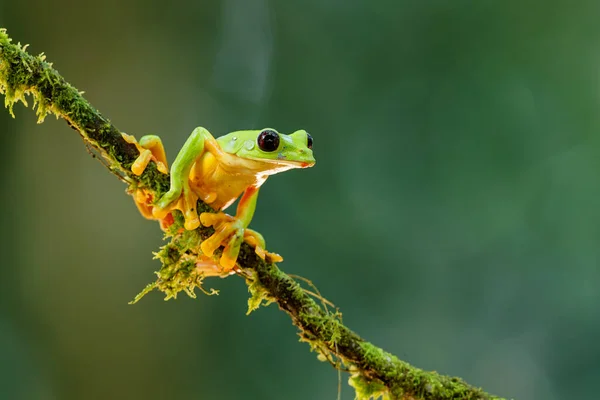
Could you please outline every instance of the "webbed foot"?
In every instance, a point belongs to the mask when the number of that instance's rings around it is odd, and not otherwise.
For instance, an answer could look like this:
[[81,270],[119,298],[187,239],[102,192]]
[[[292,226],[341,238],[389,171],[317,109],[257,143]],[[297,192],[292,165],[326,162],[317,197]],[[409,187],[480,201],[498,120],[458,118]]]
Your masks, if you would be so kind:
[[257,255],[264,260],[268,262],[274,263],[283,261],[283,257],[276,253],[268,252],[266,249],[266,244],[263,236],[258,232],[251,229],[246,229],[244,235],[244,241],[254,248]]
[[249,245],[254,247],[257,255],[268,262],[280,262],[284,260],[279,254],[266,251],[265,246],[265,240],[261,234],[253,230],[244,227],[243,222],[239,219],[223,213],[202,213],[199,218],[203,226],[214,226],[215,232],[213,235],[201,243],[200,247],[204,255],[211,257],[217,248],[223,245],[224,247],[222,255],[220,259],[220,265],[227,271],[234,269],[238,257],[242,241],[246,241]]
[[236,269],[233,269],[226,271],[211,258],[204,256],[199,256],[196,262],[196,267],[197,271],[201,273],[205,277],[219,277],[224,278],[231,275],[236,273]]
[[178,190],[173,188],[163,195],[154,206],[152,212],[154,217],[158,219],[163,219],[174,209],[180,210],[183,214],[185,219],[184,226],[186,230],[192,230],[198,228],[200,225],[200,221],[198,217],[197,208],[198,196],[190,189],[187,181],[182,184],[183,188]]
[[199,218],[203,226],[214,226],[215,232],[213,235],[201,243],[201,249],[204,255],[211,257],[217,248],[223,245],[224,247],[222,255],[220,259],[220,265],[227,271],[231,270],[235,267],[241,244],[243,240],[245,229],[242,221],[237,218],[231,216],[224,213],[202,213]]

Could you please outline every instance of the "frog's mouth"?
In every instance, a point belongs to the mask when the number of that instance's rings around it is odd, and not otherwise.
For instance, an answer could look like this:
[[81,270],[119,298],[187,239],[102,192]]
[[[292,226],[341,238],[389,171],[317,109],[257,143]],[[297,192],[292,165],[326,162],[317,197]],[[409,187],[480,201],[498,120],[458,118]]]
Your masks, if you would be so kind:
[[247,158],[258,163],[257,167],[261,170],[268,172],[268,174],[273,174],[285,171],[292,169],[301,168],[306,168],[311,167],[315,164],[315,160],[298,161],[282,159],[282,158],[269,159],[259,158]]
[[293,164],[295,168],[305,168],[313,166],[316,162],[311,152],[309,156],[303,151],[300,151],[300,154],[304,157],[297,157],[300,159],[292,160],[288,160],[283,153],[278,153],[276,161],[278,162]]
[[306,168],[311,167],[315,164],[316,160],[288,160],[281,158],[276,159],[267,161],[271,164],[278,164],[283,166],[287,166],[289,168]]

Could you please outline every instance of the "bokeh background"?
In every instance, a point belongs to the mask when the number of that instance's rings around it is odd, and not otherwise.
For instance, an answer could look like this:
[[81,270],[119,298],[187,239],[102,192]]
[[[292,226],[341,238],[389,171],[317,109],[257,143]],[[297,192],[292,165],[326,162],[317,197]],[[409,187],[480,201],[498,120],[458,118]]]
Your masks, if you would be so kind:
[[[421,368],[459,376],[498,395],[522,399],[596,399],[600,371],[600,29],[600,3],[592,0],[531,2],[394,0],[216,1],[0,1],[0,25],[35,54],[45,52],[56,68],[120,129],[137,136],[149,133],[162,135],[171,161],[193,128],[202,124],[216,135],[239,129],[273,127],[285,133],[304,127],[315,137],[316,168],[275,175],[263,188],[252,226],[266,236],[270,249],[284,254],[283,270],[310,278],[343,312],[345,322],[364,337]],[[248,292],[241,278],[209,281],[222,295],[164,302],[160,293],[152,293],[135,306],[126,305],[153,277],[159,266],[150,254],[162,244],[158,224],[141,218],[123,184],[87,154],[80,137],[63,122],[50,117],[40,126],[31,110],[18,105],[16,120],[0,109],[1,248],[0,279],[0,399],[336,399],[338,374],[300,342],[288,317],[272,305],[245,317]],[[343,375],[343,399],[354,398]]]

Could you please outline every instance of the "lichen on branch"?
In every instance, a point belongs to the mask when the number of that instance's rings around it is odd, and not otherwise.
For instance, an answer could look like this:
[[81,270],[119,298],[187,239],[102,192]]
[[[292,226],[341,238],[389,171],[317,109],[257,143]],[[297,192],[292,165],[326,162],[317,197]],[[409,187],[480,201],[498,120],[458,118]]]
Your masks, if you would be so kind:
[[[332,362],[336,367],[345,369],[351,374],[349,382],[355,389],[357,399],[481,399],[500,399],[466,383],[460,379],[418,369],[366,341],[343,324],[339,313],[331,313],[319,305],[299,283],[283,272],[275,265],[259,258],[251,247],[244,243],[237,261],[251,293],[248,305],[250,312],[261,304],[274,302],[289,315],[300,331],[300,337],[319,353],[320,359]],[[139,154],[136,146],[124,140],[121,133],[108,119],[103,116],[47,62],[44,55],[33,56],[26,51],[27,46],[12,43],[5,30],[0,28],[0,93],[4,94],[6,107],[14,118],[13,105],[18,102],[28,105],[28,95],[32,100],[40,124],[49,113],[62,118],[81,135],[85,143],[101,155],[107,167],[129,185],[130,193],[142,188],[157,199],[169,189],[169,176],[158,171],[152,162],[140,177],[131,173],[130,167]],[[182,291],[193,297],[195,288],[203,289],[203,277],[197,273],[194,264],[199,243],[212,235],[212,228],[201,227],[193,231],[183,229],[183,217],[176,215],[167,235],[171,239],[155,256],[163,263],[157,279],[140,294],[155,289],[161,290],[170,299]],[[198,212],[213,211],[206,203],[198,202]]]

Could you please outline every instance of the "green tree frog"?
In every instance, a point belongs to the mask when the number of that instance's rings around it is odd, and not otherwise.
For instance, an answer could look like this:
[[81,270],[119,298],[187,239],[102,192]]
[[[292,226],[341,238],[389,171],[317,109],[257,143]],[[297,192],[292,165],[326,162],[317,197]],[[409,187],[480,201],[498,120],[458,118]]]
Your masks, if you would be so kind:
[[[209,275],[226,275],[234,269],[242,241],[254,246],[257,254],[265,260],[267,256],[274,261],[282,261],[281,256],[265,251],[265,241],[261,234],[248,228],[254,213],[260,186],[265,182],[268,176],[291,169],[312,167],[315,163],[312,148],[312,137],[304,130],[299,130],[289,135],[282,134],[273,129],[236,131],[215,139],[207,129],[198,126],[191,134],[178,154],[170,170],[170,190],[155,202],[149,192],[140,189],[135,193],[134,199],[141,213],[147,218],[160,220],[164,230],[173,222],[172,211],[177,209],[183,213],[185,230],[193,230],[201,225],[214,227],[215,233],[200,245],[203,254],[209,258],[222,244],[224,248],[220,261],[220,272]],[[137,144],[135,137],[124,134],[125,141],[136,144],[141,153],[131,167],[133,174],[141,175],[151,160],[157,163],[159,171],[167,174],[167,161],[163,145],[159,137],[154,135],[143,136]],[[198,214],[197,209],[198,198],[220,212]],[[221,212],[232,204],[242,194],[234,217]]]

